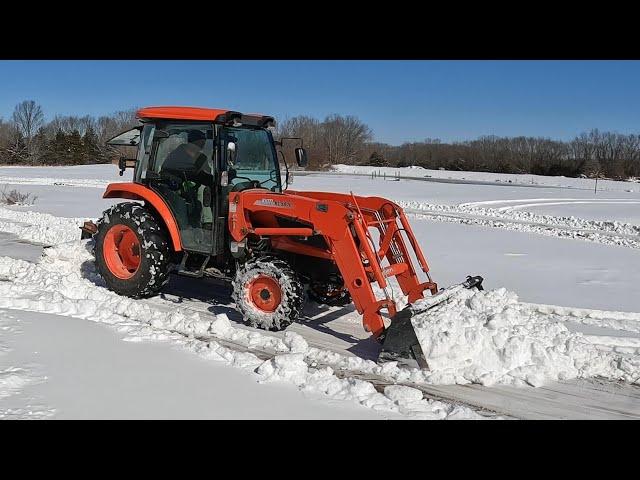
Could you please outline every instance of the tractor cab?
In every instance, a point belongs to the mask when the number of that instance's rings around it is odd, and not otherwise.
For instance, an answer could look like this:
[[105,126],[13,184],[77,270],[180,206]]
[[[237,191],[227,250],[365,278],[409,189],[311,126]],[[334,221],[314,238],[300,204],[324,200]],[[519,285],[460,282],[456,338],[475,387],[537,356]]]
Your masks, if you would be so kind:
[[[244,114],[232,111],[203,108],[175,107],[148,107],[136,112],[142,124],[116,136],[106,143],[125,153],[119,160],[120,175],[128,168],[133,168],[133,182],[151,189],[161,197],[169,208],[177,224],[182,250],[207,257],[222,255],[228,242],[227,218],[229,193],[252,189],[265,189],[272,193],[282,193],[288,180],[288,168],[280,165],[273,136],[274,118],[258,114]],[[296,156],[299,164],[306,162],[306,153],[296,148]],[[286,168],[284,187],[280,167]]]

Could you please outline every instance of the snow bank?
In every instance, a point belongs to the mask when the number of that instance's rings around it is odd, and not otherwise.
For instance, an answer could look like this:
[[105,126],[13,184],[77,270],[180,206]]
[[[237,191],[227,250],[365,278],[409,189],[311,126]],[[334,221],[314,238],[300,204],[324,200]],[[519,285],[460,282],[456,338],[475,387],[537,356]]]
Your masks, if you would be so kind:
[[[597,376],[635,383],[640,383],[640,349],[630,348],[627,354],[616,353],[612,349],[593,344],[580,333],[571,333],[562,322],[518,302],[517,295],[503,288],[490,291],[464,290],[445,304],[432,308],[429,312],[414,317],[413,323],[431,371],[429,381],[437,383],[480,383],[488,386],[496,383],[539,386],[550,380],[562,380]],[[416,303],[413,308],[418,310],[421,303]]]
[[[339,378],[331,367],[316,368],[312,359],[322,357],[322,351],[310,347],[300,335],[289,332],[281,339],[254,331],[234,327],[224,314],[202,318],[199,313],[185,309],[165,308],[147,301],[134,300],[120,296],[102,287],[102,281],[95,271],[90,240],[70,242],[46,249],[40,262],[36,264],[0,256],[0,307],[71,316],[110,324],[127,334],[132,341],[161,340],[174,342],[205,358],[224,362],[255,373],[260,382],[285,381],[294,384],[303,391],[354,402],[369,408],[397,413],[415,418],[447,418],[451,414],[456,418],[482,418],[469,409],[425,399],[400,399],[377,391],[371,383],[353,378]],[[224,346],[215,339],[236,341],[244,345],[274,350],[277,354],[265,361],[250,352],[237,351]]]
[[310,368],[305,359],[305,355],[301,353],[292,353],[277,356],[264,362],[255,372],[263,376],[263,381],[283,380],[292,382],[299,386],[304,392],[322,393],[336,399],[356,401],[364,406],[383,411],[395,411],[401,414],[416,418],[429,419],[479,419],[483,418],[466,408],[455,406],[438,401],[426,400],[420,390],[406,386],[396,385],[384,387],[384,394],[377,392],[372,384],[362,380],[351,378],[338,378],[334,375],[334,371],[330,366],[317,369]]
[[80,232],[79,228],[86,219],[80,218],[70,218],[60,217],[48,214],[31,211],[25,211],[10,208],[0,207],[0,231],[11,233],[24,240],[39,244],[52,245],[73,240],[80,238]]

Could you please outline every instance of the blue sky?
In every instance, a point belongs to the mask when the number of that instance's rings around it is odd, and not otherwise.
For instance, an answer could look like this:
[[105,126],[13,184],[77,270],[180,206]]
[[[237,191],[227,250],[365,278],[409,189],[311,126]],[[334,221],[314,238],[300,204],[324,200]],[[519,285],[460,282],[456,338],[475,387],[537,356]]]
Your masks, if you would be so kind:
[[48,120],[56,114],[105,114],[135,106],[174,105],[206,106],[272,114],[278,119],[303,114],[322,118],[330,113],[354,114],[371,127],[377,140],[393,144],[438,137],[444,141],[462,140],[490,134],[511,136],[530,135],[566,139],[590,128],[640,134],[640,62],[636,61],[0,61],[0,116],[8,120],[16,103],[30,98],[41,104]]

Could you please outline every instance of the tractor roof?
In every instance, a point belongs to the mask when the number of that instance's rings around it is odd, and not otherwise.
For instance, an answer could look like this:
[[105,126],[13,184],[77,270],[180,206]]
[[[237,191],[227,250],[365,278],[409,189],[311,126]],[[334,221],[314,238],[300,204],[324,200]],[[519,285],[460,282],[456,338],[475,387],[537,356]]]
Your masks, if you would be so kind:
[[263,127],[267,126],[274,121],[273,117],[253,113],[249,114],[243,114],[239,112],[225,109],[218,109],[195,107],[173,106],[158,106],[156,107],[148,107],[138,110],[136,116],[140,119],[172,119],[202,121],[210,121],[225,124],[239,121],[244,124]]

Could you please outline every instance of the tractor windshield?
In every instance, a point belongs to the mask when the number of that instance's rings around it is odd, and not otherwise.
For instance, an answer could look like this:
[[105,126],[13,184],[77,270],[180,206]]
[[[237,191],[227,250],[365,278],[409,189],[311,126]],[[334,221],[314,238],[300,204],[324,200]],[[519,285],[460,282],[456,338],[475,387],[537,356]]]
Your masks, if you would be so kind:
[[229,186],[243,187],[239,184],[255,181],[260,182],[261,186],[275,192],[281,192],[281,182],[279,166],[271,134],[268,130],[260,129],[225,127],[223,133],[223,150],[225,154],[229,175]]

